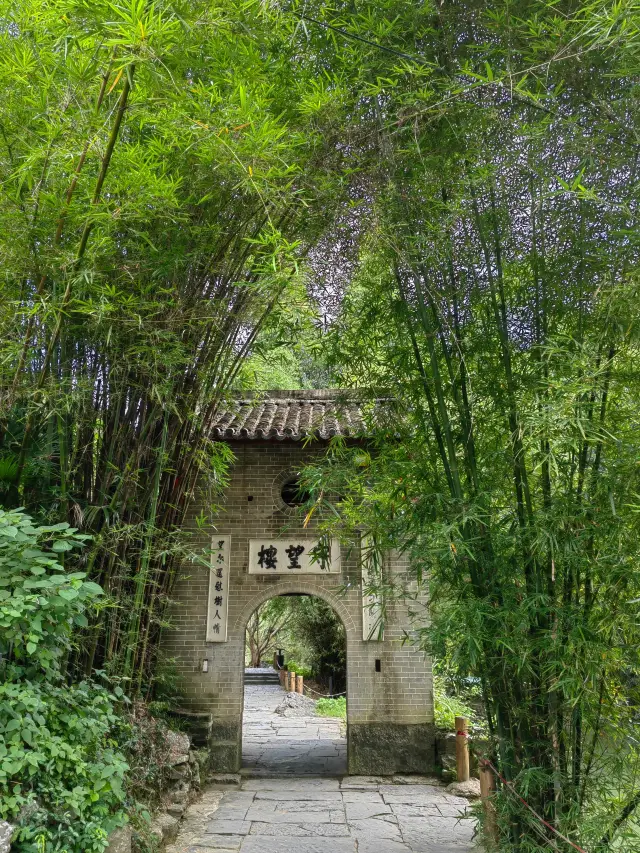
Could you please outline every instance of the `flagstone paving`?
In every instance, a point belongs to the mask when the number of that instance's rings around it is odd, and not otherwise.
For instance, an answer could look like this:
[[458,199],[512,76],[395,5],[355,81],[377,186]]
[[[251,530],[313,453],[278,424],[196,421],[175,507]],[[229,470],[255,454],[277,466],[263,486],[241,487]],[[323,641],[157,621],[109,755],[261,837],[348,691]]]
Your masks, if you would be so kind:
[[450,795],[435,780],[419,777],[401,777],[402,784],[378,778],[362,777],[346,777],[338,779],[303,777],[244,778],[239,787],[207,790],[200,801],[188,810],[177,840],[167,853],[320,853],[471,853],[478,850],[473,841],[474,826],[472,820],[464,817],[469,805],[465,799]]
[[342,721],[315,717],[284,718],[274,713],[284,694],[280,687],[246,685],[243,736],[243,773],[238,786],[213,786],[187,810],[177,839],[165,853],[471,853],[478,850],[473,841],[474,821],[465,817],[469,807],[466,799],[450,795],[436,780],[425,777],[346,777],[346,740]]
[[275,709],[286,695],[280,686],[260,685],[245,685],[245,697],[243,727],[243,772],[253,775],[294,774],[301,776],[336,776],[346,774],[347,754],[345,724],[339,719],[318,717],[314,715],[302,717],[285,717],[275,714]]

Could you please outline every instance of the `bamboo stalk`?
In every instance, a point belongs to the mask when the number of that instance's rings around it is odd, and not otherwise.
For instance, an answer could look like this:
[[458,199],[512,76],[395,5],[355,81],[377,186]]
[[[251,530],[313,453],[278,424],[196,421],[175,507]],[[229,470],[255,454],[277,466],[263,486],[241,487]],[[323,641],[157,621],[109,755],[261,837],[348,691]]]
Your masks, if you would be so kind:
[[[62,235],[66,216],[90,147],[90,138],[87,138],[82,153],[76,166],[72,180],[65,197],[65,202],[59,217],[53,242],[54,246],[59,245]],[[23,344],[14,376],[11,394],[15,394],[17,383],[24,367],[35,320],[36,315],[32,314],[28,321]],[[111,63],[103,75],[96,105],[96,115],[99,111],[104,98],[111,67]],[[46,275],[40,275],[36,291],[36,297],[41,296],[46,282]]]
[[[131,87],[135,66],[131,66],[131,74],[126,75],[115,118],[96,184],[92,201],[93,205],[97,204],[100,198],[102,187],[107,174],[124,115]],[[53,332],[47,346],[36,388],[39,392],[43,387],[48,376],[53,352],[57,344],[66,310],[71,297],[73,279],[69,277]],[[26,421],[23,439],[18,459],[16,479],[20,489],[24,487],[22,481],[27,452],[30,442],[33,425],[33,411],[30,411]],[[76,255],[76,265],[83,259],[91,229],[91,222],[87,219]]]
[[[155,532],[161,474],[166,461],[165,457],[168,429],[168,414],[165,410],[160,447],[158,449],[153,486],[153,490],[142,559],[140,567],[135,579],[135,594],[133,604],[133,614],[130,620],[130,625],[126,648],[123,673],[127,677],[132,677],[135,658],[135,647],[138,637],[142,608],[147,589],[147,583],[150,563],[152,539]],[[142,676],[142,667],[139,667],[136,683],[136,692],[139,692]]]

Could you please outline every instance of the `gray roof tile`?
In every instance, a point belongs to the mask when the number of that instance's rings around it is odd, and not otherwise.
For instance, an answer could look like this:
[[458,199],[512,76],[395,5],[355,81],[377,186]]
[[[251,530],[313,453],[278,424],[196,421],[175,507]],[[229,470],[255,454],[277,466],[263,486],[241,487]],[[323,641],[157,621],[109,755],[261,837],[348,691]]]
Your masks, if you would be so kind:
[[212,433],[214,438],[230,440],[287,440],[298,441],[310,435],[326,440],[336,435],[353,438],[363,438],[372,433],[365,423],[364,406],[371,404],[358,399],[353,392],[341,390],[298,390],[294,391],[272,391],[247,393],[221,406],[213,424]]

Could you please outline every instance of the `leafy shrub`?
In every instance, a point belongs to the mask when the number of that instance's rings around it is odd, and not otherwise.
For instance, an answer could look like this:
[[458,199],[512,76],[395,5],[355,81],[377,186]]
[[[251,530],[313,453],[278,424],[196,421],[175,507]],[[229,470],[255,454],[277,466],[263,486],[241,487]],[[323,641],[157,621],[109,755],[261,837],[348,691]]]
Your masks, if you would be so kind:
[[22,812],[12,850],[29,853],[44,849],[98,853],[105,848],[108,832],[125,821],[121,806],[124,800],[123,782],[127,765],[110,736],[120,721],[114,711],[115,697],[99,685],[87,682],[71,686],[43,681],[8,682],[0,685],[0,816],[13,822],[18,814]]
[[289,661],[287,664],[287,668],[290,672],[294,672],[298,675],[300,675],[306,678],[311,678],[313,672],[310,667],[305,667],[299,664],[294,661]]
[[15,483],[17,479],[19,468],[19,464],[17,455],[5,452],[0,455],[0,493],[7,491],[9,486]]
[[19,826],[11,849],[19,853],[39,853],[50,850],[71,853],[100,853],[106,846],[108,833],[127,819],[122,807],[125,796],[123,785],[127,764],[114,738],[122,724],[115,708],[123,693],[88,680],[69,686],[62,677],[61,662],[70,645],[73,627],[87,625],[86,609],[96,604],[102,591],[98,585],[85,580],[85,572],[66,572],[58,556],[84,543],[85,537],[66,524],[34,526],[31,518],[22,511],[0,512],[0,651],[2,658],[0,677],[0,816]]
[[316,711],[317,715],[325,717],[337,717],[346,720],[346,697],[341,697],[336,699],[330,698],[321,698],[316,703]]
[[29,676],[58,670],[60,658],[69,648],[72,626],[87,626],[85,610],[103,592],[97,584],[85,580],[84,572],[67,573],[59,561],[60,555],[81,545],[88,537],[78,533],[66,523],[47,526],[34,527],[31,518],[21,510],[6,512],[0,509],[0,652],[12,665],[14,673]]
[[465,717],[472,721],[475,713],[462,701],[458,698],[447,694],[441,677],[436,676],[434,679],[434,701],[435,705],[434,712],[436,727],[452,731],[455,730],[455,717],[460,716]]

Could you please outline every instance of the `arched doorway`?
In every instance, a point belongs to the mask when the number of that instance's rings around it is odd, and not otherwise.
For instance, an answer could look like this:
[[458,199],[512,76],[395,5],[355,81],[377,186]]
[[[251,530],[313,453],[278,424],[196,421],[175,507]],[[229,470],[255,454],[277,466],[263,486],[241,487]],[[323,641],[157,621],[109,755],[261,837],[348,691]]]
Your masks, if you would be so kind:
[[248,617],[245,627],[245,644],[242,734],[242,771],[252,775],[341,776],[347,773],[347,737],[346,714],[347,679],[347,631],[338,611],[322,596],[306,592],[281,592],[260,603]]

